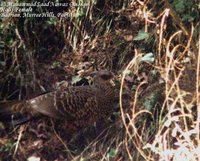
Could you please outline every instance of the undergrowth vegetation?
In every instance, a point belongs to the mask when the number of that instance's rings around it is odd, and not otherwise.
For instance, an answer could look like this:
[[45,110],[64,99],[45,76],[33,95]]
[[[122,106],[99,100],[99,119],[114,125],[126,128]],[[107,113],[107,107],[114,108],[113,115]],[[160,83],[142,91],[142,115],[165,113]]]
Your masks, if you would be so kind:
[[[34,13],[52,12],[56,14],[60,12],[70,14],[66,17],[51,17],[47,18],[23,17],[16,18],[11,16],[0,18],[0,100],[23,100],[31,98],[45,92],[72,85],[82,85],[90,83],[87,78],[83,78],[85,73],[105,69],[112,71],[115,76],[114,80],[116,90],[119,94],[119,103],[111,117],[85,129],[80,130],[74,134],[68,133],[64,123],[46,118],[31,121],[10,131],[4,125],[0,125],[0,159],[5,160],[25,160],[33,158],[39,160],[78,160],[82,161],[91,160],[113,160],[117,161],[128,160],[139,161],[143,160],[162,161],[200,161],[200,96],[199,91],[200,85],[200,2],[196,0],[191,1],[183,0],[164,0],[160,1],[150,0],[141,1],[137,0],[72,0],[66,2],[78,5],[64,7],[33,7]],[[18,0],[18,4],[29,0]],[[62,0],[53,2],[67,3]],[[88,5],[83,6],[84,2]]]

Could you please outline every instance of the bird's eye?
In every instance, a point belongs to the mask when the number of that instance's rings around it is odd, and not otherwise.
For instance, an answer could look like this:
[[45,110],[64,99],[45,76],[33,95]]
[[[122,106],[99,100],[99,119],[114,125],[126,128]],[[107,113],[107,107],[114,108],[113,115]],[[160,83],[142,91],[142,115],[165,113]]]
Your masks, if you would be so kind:
[[105,74],[101,74],[100,77],[105,80],[109,80],[113,78],[113,74],[111,73],[107,73]]

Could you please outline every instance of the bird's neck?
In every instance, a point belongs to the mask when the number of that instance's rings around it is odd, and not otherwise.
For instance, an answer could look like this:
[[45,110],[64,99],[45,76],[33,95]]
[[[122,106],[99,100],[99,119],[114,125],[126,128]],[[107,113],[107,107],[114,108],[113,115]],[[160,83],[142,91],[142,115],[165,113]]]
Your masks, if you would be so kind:
[[113,93],[113,87],[111,83],[109,82],[103,82],[99,81],[101,82],[96,82],[95,81],[94,86],[102,91],[103,91],[104,95],[107,96],[112,97]]

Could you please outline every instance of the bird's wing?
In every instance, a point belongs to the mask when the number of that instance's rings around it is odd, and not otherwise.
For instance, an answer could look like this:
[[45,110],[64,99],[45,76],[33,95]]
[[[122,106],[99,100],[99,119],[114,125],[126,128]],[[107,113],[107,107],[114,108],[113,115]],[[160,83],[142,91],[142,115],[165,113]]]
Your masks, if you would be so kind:
[[63,119],[63,118],[69,121],[77,120],[81,117],[83,117],[86,115],[86,111],[90,109],[94,104],[94,101],[91,101],[95,99],[95,91],[93,88],[84,86],[80,86],[78,87],[72,87],[68,88],[63,91],[56,91],[45,94],[32,99],[28,101],[31,107],[40,113],[41,113],[48,116],[59,119]]
[[89,86],[81,86],[77,87],[73,87],[69,88],[64,92],[60,94],[58,93],[57,99],[57,103],[56,101],[58,111],[63,114],[64,117],[68,120],[70,120],[69,114],[72,118],[70,119],[75,120],[80,120],[78,119],[89,117],[89,116],[92,111],[98,104],[96,101],[96,95],[97,91],[96,89]]

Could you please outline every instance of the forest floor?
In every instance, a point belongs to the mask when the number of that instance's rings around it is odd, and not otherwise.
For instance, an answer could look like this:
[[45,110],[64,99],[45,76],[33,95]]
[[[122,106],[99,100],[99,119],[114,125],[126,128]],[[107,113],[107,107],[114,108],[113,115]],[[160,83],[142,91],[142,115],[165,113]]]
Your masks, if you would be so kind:
[[[72,133],[67,128],[65,122],[52,119],[44,116],[30,121],[20,126],[10,127],[0,123],[0,160],[58,161],[67,160],[81,161],[108,160],[118,161],[131,160],[137,161],[146,160],[176,160],[183,158],[190,160],[196,160],[200,159],[199,151],[200,145],[199,133],[200,111],[199,83],[200,57],[199,22],[200,16],[198,12],[197,1],[193,3],[187,2],[183,4],[178,1],[170,3],[166,0],[161,2],[151,1],[146,2],[125,0],[118,2],[111,0],[89,5],[85,8],[79,7],[67,8],[67,12],[79,14],[79,16],[66,19],[58,18],[54,19],[48,18],[5,18],[0,28],[1,35],[0,42],[0,100],[23,100],[32,98],[46,92],[69,86],[87,85],[92,82],[83,74],[104,69],[114,72],[115,90],[119,93],[119,104],[115,107],[115,111],[109,118],[96,122],[93,126],[77,130]],[[186,15],[188,10],[187,5],[193,7],[193,13]],[[44,13],[49,8],[41,10]],[[64,7],[59,9],[65,11]]]

